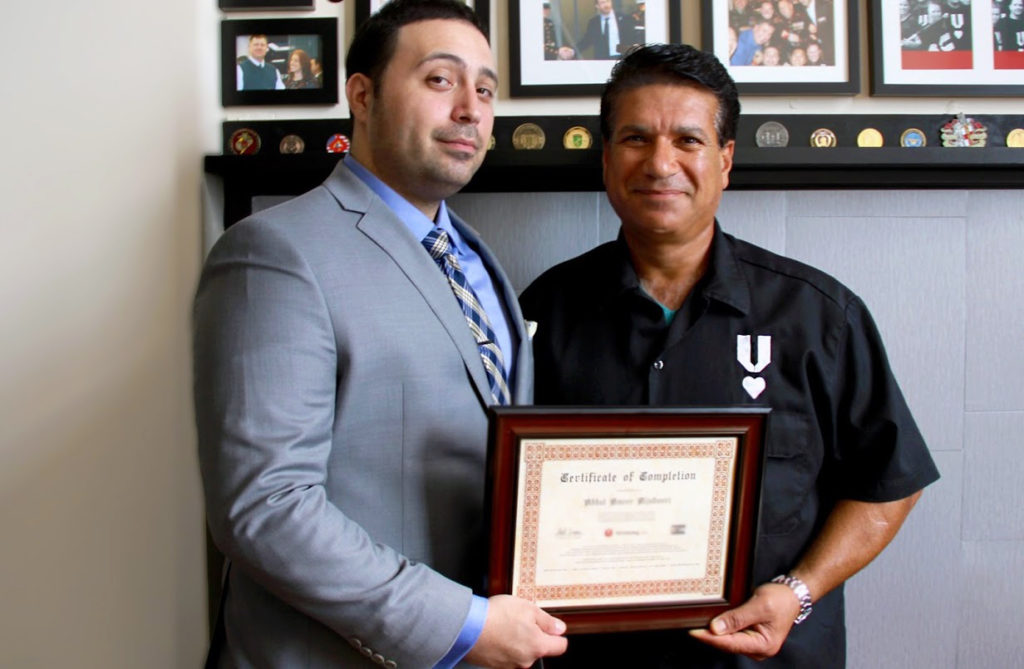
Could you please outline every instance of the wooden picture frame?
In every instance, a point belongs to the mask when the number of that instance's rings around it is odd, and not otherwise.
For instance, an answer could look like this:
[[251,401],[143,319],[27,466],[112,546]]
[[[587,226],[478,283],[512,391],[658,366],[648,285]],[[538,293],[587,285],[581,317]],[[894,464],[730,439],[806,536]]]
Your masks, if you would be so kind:
[[[332,18],[319,19],[262,19],[226,20],[221,22],[221,74],[222,102],[223,106],[334,104],[338,102],[338,67],[337,20]],[[259,68],[251,57],[254,48],[264,50],[264,68]],[[301,77],[289,73],[290,60],[297,59]],[[251,78],[255,83],[245,83],[246,72],[255,73]]]
[[315,4],[315,0],[218,0],[218,5],[221,10],[226,11],[268,11],[272,10],[279,11],[313,11]]
[[[871,24],[871,94],[878,96],[1024,96],[1024,4],[1000,4],[990,0],[976,0],[970,3],[927,3],[921,12],[889,1],[873,0],[869,3]],[[1021,9],[1021,14],[1015,17],[1010,15],[1011,9]]]
[[[387,2],[387,0],[355,0],[355,27],[358,28],[371,14],[375,12]],[[472,7],[480,20],[481,24],[487,29],[488,35],[490,32],[490,0],[465,0],[468,5]]]
[[769,410],[761,407],[691,409],[566,407],[492,407],[491,412],[487,499],[489,523],[489,595],[508,593],[529,599],[566,622],[569,634],[681,627],[704,627],[715,616],[746,601],[751,590],[764,458],[765,423]]
[[736,0],[702,0],[702,40],[704,49],[713,52],[728,69],[741,94],[785,95],[790,94],[857,94],[860,89],[858,0],[814,0],[813,13],[798,0],[788,1],[789,16],[784,15],[776,2],[752,0],[740,10]]
[[681,8],[678,0],[650,0],[645,3],[634,0],[612,0],[612,8],[616,17],[616,30],[620,30],[617,52],[613,53],[610,45],[602,49],[599,34],[600,16],[592,0],[509,0],[509,15],[510,97],[588,96],[599,95],[616,60],[634,44],[677,42],[681,40]]

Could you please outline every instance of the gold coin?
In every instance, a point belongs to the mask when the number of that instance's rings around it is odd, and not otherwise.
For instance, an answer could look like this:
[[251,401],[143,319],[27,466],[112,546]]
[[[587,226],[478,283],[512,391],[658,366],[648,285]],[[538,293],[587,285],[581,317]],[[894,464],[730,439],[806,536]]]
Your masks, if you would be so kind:
[[1020,148],[1024,148],[1024,129],[1016,128],[1009,132],[1006,137],[1006,145],[1009,147]]
[[858,134],[857,141],[857,145],[860,147],[881,147],[884,143],[884,139],[882,133],[873,128],[866,128]]
[[496,145],[496,140],[492,133],[489,139],[487,149],[488,151],[494,149]]
[[812,133],[810,137],[810,143],[812,147],[825,148],[835,147],[837,143],[837,138],[835,134],[832,130],[825,128],[819,128]]
[[541,127],[533,123],[524,123],[516,128],[513,133],[513,145],[516,150],[538,150],[543,148],[545,143],[546,137]]
[[567,130],[563,136],[563,146],[567,149],[587,149],[591,147],[593,142],[591,133],[585,128],[581,126],[574,126]]

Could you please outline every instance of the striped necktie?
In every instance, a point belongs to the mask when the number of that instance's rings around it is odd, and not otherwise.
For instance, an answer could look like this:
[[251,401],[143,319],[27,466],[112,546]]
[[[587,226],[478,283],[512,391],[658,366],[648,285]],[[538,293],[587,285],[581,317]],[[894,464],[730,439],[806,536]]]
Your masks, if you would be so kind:
[[473,289],[460,267],[457,259],[450,249],[450,238],[445,230],[435,227],[421,242],[443,272],[463,312],[477,344],[488,380],[493,401],[497,404],[506,405],[510,404],[510,397],[502,354],[489,321]]

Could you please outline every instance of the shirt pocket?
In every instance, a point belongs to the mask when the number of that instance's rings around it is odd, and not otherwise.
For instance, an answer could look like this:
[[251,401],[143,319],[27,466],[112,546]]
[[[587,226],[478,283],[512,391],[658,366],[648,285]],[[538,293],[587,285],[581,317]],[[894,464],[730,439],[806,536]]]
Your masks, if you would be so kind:
[[808,531],[812,528],[817,511],[816,481],[820,467],[821,457],[820,441],[812,427],[812,421],[805,415],[793,412],[773,410],[769,418],[768,436],[762,489],[760,534],[765,535],[789,535],[800,529]]

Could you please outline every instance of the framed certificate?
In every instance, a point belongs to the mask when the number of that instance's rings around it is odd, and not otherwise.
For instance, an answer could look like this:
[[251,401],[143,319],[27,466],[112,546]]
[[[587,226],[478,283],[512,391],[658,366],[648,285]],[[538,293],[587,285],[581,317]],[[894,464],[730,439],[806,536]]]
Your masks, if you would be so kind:
[[564,620],[570,633],[705,626],[715,615],[740,604],[749,597],[763,467],[766,408],[693,409],[526,407],[494,407],[491,412],[488,492],[490,531],[489,593],[512,594],[527,599]]

